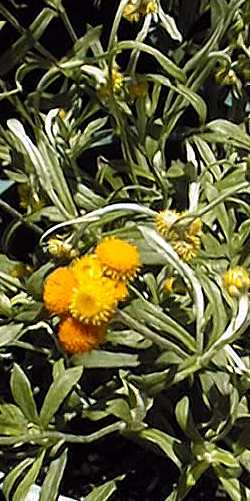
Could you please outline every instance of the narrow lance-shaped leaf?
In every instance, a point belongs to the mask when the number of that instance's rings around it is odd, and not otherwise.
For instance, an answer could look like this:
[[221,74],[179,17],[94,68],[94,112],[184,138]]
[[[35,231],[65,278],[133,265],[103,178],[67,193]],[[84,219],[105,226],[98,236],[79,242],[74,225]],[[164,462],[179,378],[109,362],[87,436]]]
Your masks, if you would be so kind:
[[12,468],[10,472],[5,479],[3,485],[3,493],[6,499],[6,501],[9,501],[13,498],[10,498],[11,491],[14,485],[21,474],[34,462],[34,458],[27,458],[20,462],[13,470]]
[[64,471],[67,461],[67,448],[62,454],[61,454],[59,458],[51,462],[45,479],[42,486],[39,501],[48,501],[48,492],[49,494],[49,501],[56,501],[58,498],[60,484]]
[[37,411],[35,402],[33,396],[31,385],[28,378],[22,370],[21,367],[16,364],[14,364],[10,382],[12,394],[15,401],[22,411],[26,418],[30,421],[35,423],[39,423],[39,419]]
[[46,428],[62,403],[69,393],[73,388],[80,378],[82,374],[82,367],[74,367],[66,370],[64,375],[56,380],[52,383],[44,400],[41,410],[40,414],[41,424]]
[[44,449],[33,464],[28,472],[18,486],[12,499],[12,501],[25,501],[27,495],[30,489],[30,488],[35,482],[41,469],[45,453],[46,453],[46,449]]

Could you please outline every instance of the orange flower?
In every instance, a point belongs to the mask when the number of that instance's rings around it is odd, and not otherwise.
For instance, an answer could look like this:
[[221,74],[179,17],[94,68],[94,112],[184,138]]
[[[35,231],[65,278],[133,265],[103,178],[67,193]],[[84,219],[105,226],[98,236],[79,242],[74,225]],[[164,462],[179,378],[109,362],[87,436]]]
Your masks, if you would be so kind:
[[106,330],[106,326],[102,325],[102,326],[85,325],[80,322],[69,316],[60,322],[59,327],[59,332],[58,336],[60,343],[64,349],[66,351],[73,354],[78,353],[87,352],[98,346],[104,339]]
[[102,267],[95,254],[90,254],[82,257],[73,261],[71,268],[77,280],[82,284],[83,276],[84,275],[86,279],[86,274],[91,278],[101,278],[103,275],[103,271]]
[[65,267],[58,267],[47,277],[44,286],[43,299],[45,306],[49,312],[55,314],[59,315],[67,313],[70,303],[72,295],[73,289],[76,287],[77,283],[73,273],[69,268]]
[[98,244],[95,251],[98,258],[103,267],[105,275],[109,276],[115,280],[120,280],[133,279],[136,275],[140,266],[140,256],[137,247],[124,240],[114,237],[108,237]]

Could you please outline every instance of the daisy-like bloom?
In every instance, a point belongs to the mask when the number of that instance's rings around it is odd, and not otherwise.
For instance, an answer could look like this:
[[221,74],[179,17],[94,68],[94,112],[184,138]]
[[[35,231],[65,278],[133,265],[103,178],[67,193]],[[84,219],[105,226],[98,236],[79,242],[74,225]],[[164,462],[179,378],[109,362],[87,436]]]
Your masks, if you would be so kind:
[[164,210],[159,212],[156,217],[155,222],[156,229],[157,229],[160,234],[164,237],[168,239],[175,238],[179,237],[178,236],[177,232],[173,228],[175,224],[182,216],[182,214],[174,210],[166,209]]
[[43,299],[45,306],[49,312],[54,314],[61,315],[67,313],[68,311],[71,300],[73,290],[77,286],[77,282],[75,277],[72,271],[67,267],[58,267],[47,277],[45,281],[43,295]]
[[108,278],[92,278],[87,274],[82,273],[82,282],[73,290],[70,301],[69,310],[72,316],[85,324],[99,325],[108,321],[114,312],[118,302],[116,286],[116,282]]
[[101,278],[103,275],[103,270],[100,262],[95,254],[90,254],[82,257],[73,261],[71,265],[71,269],[73,272],[76,278],[79,282],[82,282],[83,276],[84,273],[86,279],[87,274],[90,278]]
[[110,277],[115,280],[126,280],[135,278],[140,267],[140,259],[139,252],[136,246],[131,244],[128,242],[115,237],[107,237],[96,246],[95,252],[101,264],[102,264],[105,275]]
[[200,241],[199,237],[193,236],[189,236],[186,232],[183,239],[170,240],[170,242],[174,250],[176,251],[180,258],[187,262],[189,262],[195,257],[196,257],[200,248]]
[[165,209],[157,214],[155,222],[156,229],[166,240],[170,242],[173,248],[183,260],[189,262],[197,255],[200,248],[200,240],[199,236],[201,235],[202,227],[202,222],[200,218],[196,218],[185,227],[176,224],[181,219],[189,213],[185,211],[180,213],[174,210]]
[[80,322],[72,317],[68,316],[60,322],[59,327],[59,332],[58,337],[61,344],[64,350],[72,354],[87,352],[95,348],[104,341],[106,326],[102,325],[101,326],[85,325]]
[[222,277],[224,286],[228,293],[233,297],[237,297],[247,292],[250,286],[250,280],[249,275],[247,271],[244,267],[240,266],[236,266],[231,268],[230,268],[224,273]]

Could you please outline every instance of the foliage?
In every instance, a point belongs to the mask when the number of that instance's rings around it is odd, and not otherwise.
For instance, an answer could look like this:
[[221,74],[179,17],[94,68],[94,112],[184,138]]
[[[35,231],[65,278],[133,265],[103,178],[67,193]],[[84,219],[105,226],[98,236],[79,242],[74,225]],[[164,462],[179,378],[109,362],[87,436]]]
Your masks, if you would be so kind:
[[[153,458],[163,454],[179,469],[176,478],[167,480],[162,499],[177,501],[185,499],[202,476],[215,479],[215,497],[222,490],[234,501],[250,498],[249,481],[249,412],[248,391],[250,386],[248,274],[250,230],[249,192],[250,139],[249,134],[249,2],[245,0],[156,1],[140,0],[120,0],[115,8],[100,4],[101,13],[108,9],[109,23],[98,26],[98,6],[93,7],[97,21],[95,26],[76,28],[61,0],[50,0],[43,3],[28,27],[22,25],[18,8],[0,6],[2,37],[12,28],[17,37],[0,56],[0,98],[7,107],[7,115],[0,128],[1,178],[13,180],[17,200],[1,199],[0,208],[12,218],[6,220],[2,240],[0,280],[0,368],[3,381],[0,408],[0,443],[4,452],[0,457],[0,467],[5,473],[3,490],[6,500],[24,500],[32,484],[38,481],[42,486],[40,499],[57,499],[72,444],[81,444],[82,448],[112,434],[151,448]],[[86,353],[66,354],[57,339],[58,317],[50,316],[43,306],[43,283],[48,274],[58,266],[68,266],[75,257],[93,252],[98,242],[109,235],[132,242],[139,250],[142,266],[134,282],[129,285],[129,296],[117,309],[109,324],[105,345]],[[124,481],[126,471],[94,486],[85,499],[102,501],[110,498]],[[187,263],[177,249],[192,235],[193,223],[202,220],[198,250]],[[68,37],[64,53],[57,57],[46,37],[55,22]],[[182,215],[161,235],[155,223],[158,212],[167,209]],[[31,238],[30,248],[21,255],[17,250],[25,240],[27,233]],[[246,282],[238,284],[237,268],[242,270]],[[77,420],[83,423],[76,432],[73,423]],[[199,24],[206,27],[196,34]],[[175,235],[167,238],[172,227]]]

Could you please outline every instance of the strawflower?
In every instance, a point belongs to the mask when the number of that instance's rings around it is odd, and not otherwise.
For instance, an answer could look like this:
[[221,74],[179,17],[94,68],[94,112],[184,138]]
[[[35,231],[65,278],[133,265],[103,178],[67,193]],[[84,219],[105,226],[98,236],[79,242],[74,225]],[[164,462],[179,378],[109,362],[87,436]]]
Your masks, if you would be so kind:
[[59,327],[58,339],[64,350],[72,354],[87,352],[98,346],[104,339],[106,328],[103,324],[102,326],[85,325],[80,322],[72,317],[68,316],[60,322]]
[[250,280],[249,275],[247,271],[244,267],[240,266],[236,266],[231,268],[230,268],[224,273],[222,277],[224,286],[228,293],[233,297],[237,297],[247,292],[250,286]]
[[69,307],[69,310],[72,316],[77,319],[86,324],[90,323],[94,325],[99,325],[104,322],[108,321],[114,312],[118,302],[116,287],[116,282],[106,277],[98,279],[96,278],[92,278],[87,274],[82,274],[83,281],[73,290]]
[[73,290],[77,286],[77,282],[75,277],[72,271],[67,267],[58,267],[47,277],[44,284],[43,299],[45,306],[49,312],[54,314],[61,315],[67,313],[68,311],[71,300]]
[[73,272],[76,278],[81,282],[82,278],[82,275],[85,274],[89,275],[89,277],[94,278],[101,278],[103,275],[103,270],[101,264],[97,258],[95,254],[89,254],[77,259],[73,261],[71,265],[71,269]]
[[138,250],[136,246],[124,240],[114,237],[107,237],[96,246],[95,253],[103,267],[105,274],[115,280],[126,280],[135,278],[140,267],[140,258]]
[[190,223],[184,226],[176,224],[185,216],[189,214],[185,211],[180,213],[174,210],[165,209],[157,214],[155,221],[155,226],[158,231],[166,240],[170,242],[173,248],[177,253],[181,259],[188,262],[197,256],[200,246],[200,237],[202,229],[202,222],[200,218],[196,218]]

